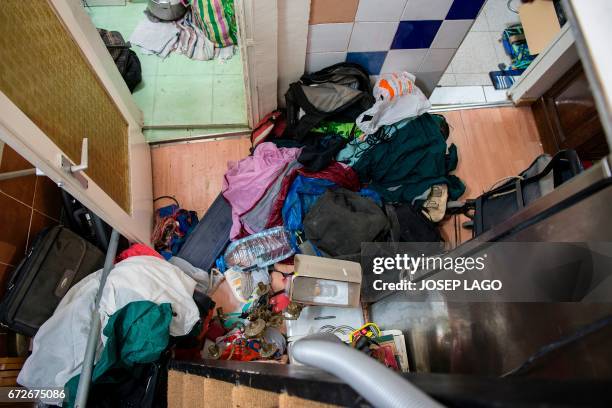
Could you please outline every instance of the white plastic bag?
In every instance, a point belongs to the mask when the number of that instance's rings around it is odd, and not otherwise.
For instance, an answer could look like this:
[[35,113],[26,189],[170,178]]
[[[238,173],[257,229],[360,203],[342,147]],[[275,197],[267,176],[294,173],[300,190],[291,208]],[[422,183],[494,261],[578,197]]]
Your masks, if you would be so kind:
[[407,72],[384,74],[378,79],[374,88],[375,104],[368,110],[362,113],[356,120],[357,125],[366,135],[375,133],[381,126],[390,125],[405,119],[419,116],[426,112],[431,108],[431,104],[428,99],[423,93],[415,84],[415,76]]

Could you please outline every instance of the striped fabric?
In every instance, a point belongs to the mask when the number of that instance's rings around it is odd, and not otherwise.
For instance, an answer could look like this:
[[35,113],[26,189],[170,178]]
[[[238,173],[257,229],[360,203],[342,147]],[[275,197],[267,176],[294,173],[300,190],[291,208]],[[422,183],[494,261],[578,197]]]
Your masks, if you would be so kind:
[[237,44],[236,29],[236,24],[233,0],[193,0],[192,8],[193,6],[194,15],[197,19],[197,23],[202,29],[210,40],[219,48]]

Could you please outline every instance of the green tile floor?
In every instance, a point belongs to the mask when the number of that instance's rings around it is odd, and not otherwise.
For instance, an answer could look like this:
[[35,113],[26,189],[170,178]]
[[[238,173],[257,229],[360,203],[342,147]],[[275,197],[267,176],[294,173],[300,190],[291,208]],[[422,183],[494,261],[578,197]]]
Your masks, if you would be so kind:
[[[213,125],[236,125],[234,131],[247,128],[246,107],[242,67],[240,54],[236,53],[231,59],[224,61],[217,59],[206,61],[196,61],[179,54],[173,53],[164,60],[156,56],[144,55],[138,46],[132,46],[141,61],[143,80],[132,95],[143,113],[145,126],[188,126],[192,129],[181,131],[146,131],[145,135],[150,142],[187,137],[209,133],[211,129],[198,129],[198,127],[209,127]],[[125,6],[88,7],[87,11],[96,27],[119,31],[127,41],[138,23],[145,18],[143,12],[146,7],[146,2],[136,3],[129,2]]]

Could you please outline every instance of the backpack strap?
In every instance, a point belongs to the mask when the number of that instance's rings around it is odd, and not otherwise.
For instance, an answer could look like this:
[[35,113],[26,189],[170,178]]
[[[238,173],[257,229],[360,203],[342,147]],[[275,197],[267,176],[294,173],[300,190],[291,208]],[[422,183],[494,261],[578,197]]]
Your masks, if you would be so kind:
[[[300,141],[304,139],[312,128],[317,126],[328,114],[322,113],[313,106],[305,95],[302,89],[302,85],[299,81],[290,85],[289,91],[285,94],[287,110],[287,124],[286,135]],[[305,113],[301,118],[299,116],[301,108]]]

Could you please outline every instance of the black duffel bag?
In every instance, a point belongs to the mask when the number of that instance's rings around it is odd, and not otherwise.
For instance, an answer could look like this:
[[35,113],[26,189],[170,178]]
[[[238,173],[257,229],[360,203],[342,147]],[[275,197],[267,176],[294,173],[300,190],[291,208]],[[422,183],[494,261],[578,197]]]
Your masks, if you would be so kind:
[[311,241],[317,248],[334,257],[352,254],[358,254],[361,250],[361,243],[386,240],[391,229],[391,224],[381,207],[369,198],[363,197],[358,193],[341,188],[334,190],[328,190],[322,195],[304,217],[304,231],[307,239]]
[[105,256],[97,247],[63,226],[56,226],[42,231],[35,239],[25,259],[19,264],[10,280],[4,297],[0,306],[0,322],[12,330],[28,336],[34,336],[40,327],[53,313],[68,290],[86,276],[103,267]]
[[136,87],[142,80],[142,75],[141,64],[139,59],[135,52],[130,49],[131,44],[125,41],[120,33],[116,31],[110,31],[102,29],[98,29],[99,33],[114,61],[119,71],[130,91],[133,92]]

